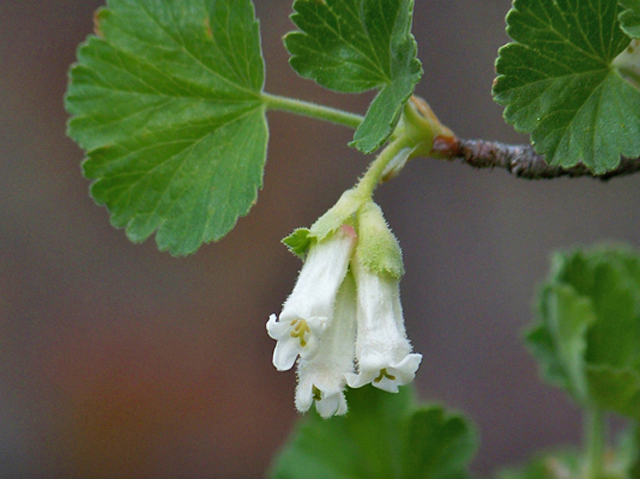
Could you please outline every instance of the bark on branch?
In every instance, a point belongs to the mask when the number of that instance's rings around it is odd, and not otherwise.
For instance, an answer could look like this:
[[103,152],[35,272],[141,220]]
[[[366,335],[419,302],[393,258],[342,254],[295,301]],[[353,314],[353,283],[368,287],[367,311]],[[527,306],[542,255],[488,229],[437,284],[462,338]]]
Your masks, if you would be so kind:
[[570,168],[548,165],[545,161],[543,156],[537,154],[531,145],[511,145],[480,140],[448,139],[436,139],[433,152],[447,159],[453,161],[459,160],[475,168],[503,168],[517,177],[529,179],[550,179],[564,176],[573,177],[586,176],[606,181],[614,177],[628,175],[640,171],[640,159],[622,157],[620,165],[615,169],[600,175],[594,175],[583,163]]

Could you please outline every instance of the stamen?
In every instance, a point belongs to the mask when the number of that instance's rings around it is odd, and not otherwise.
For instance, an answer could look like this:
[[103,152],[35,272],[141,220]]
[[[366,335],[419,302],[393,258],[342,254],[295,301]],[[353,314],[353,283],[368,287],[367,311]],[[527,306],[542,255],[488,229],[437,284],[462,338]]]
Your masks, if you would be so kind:
[[314,385],[312,387],[312,393],[313,399],[317,401],[321,401],[322,399],[322,391],[319,389]]
[[387,372],[386,368],[384,368],[380,370],[380,372],[379,376],[374,379],[374,382],[379,383],[383,378],[387,378],[390,380],[396,380],[396,377],[392,375]]
[[306,333],[310,332],[307,322],[303,319],[298,318],[291,321],[292,330],[290,334],[291,337],[299,339],[301,348],[307,346],[307,341],[305,338]]

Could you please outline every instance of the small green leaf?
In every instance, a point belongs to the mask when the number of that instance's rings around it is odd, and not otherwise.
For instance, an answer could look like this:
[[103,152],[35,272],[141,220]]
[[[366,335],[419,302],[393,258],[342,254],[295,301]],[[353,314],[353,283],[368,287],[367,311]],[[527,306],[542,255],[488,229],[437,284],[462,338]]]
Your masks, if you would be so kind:
[[536,151],[545,156],[548,164],[572,167],[581,161],[597,175],[617,167],[621,156],[640,157],[640,91],[623,78],[612,62],[629,44],[630,40],[620,28],[618,17],[621,9],[616,2],[607,0],[588,2],[580,0],[555,1],[551,0],[515,0],[512,8],[507,17],[507,32],[515,41],[500,49],[496,67],[498,75],[493,89],[494,99],[505,107],[504,118],[518,130],[530,133]]
[[625,9],[619,14],[619,20],[621,24],[621,28],[632,38],[640,38],[640,0],[619,0],[619,4]]
[[356,131],[352,145],[365,153],[374,152],[389,138],[399,119],[404,104],[422,75],[422,68],[418,59],[416,42],[410,31],[414,0],[295,0],[292,20],[301,31],[288,33],[285,38],[285,45],[292,56],[289,63],[301,76],[312,79],[323,86],[341,92],[359,93],[372,89],[380,89],[379,94],[372,103],[363,122]]
[[461,416],[447,414],[440,406],[416,406],[411,388],[400,388],[399,394],[392,394],[367,386],[360,389],[347,391],[347,399],[350,409],[346,416],[323,420],[315,412],[308,414],[301,420],[288,444],[276,458],[269,475],[276,478],[458,478],[466,475],[466,468],[476,449],[476,433]]
[[179,2],[164,0],[110,0],[97,17],[97,37],[91,36],[78,52],[78,63],[71,70],[66,106],[73,118],[69,123],[69,135],[88,151],[84,167],[85,177],[94,180],[91,191],[96,201],[108,207],[114,227],[126,227],[127,236],[136,242],[142,242],[157,230],[158,247],[177,255],[192,253],[203,243],[222,238],[255,203],[262,180],[268,134],[264,109],[260,96],[264,80],[258,24],[250,0],[187,0]]
[[303,228],[298,228],[292,232],[289,236],[283,239],[282,242],[289,250],[289,251],[303,260],[312,242],[309,229]]
[[636,252],[620,248],[603,248],[590,251],[555,255],[551,276],[541,290],[539,301],[539,322],[526,338],[540,361],[546,377],[553,383],[565,389],[581,404],[613,411],[640,421],[640,258]]

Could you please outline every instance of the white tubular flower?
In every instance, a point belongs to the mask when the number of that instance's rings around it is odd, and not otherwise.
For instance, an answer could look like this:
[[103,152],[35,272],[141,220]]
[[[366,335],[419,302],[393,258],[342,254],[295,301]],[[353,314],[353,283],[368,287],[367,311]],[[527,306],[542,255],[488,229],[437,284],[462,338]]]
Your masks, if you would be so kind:
[[359,373],[346,375],[348,385],[354,389],[370,383],[377,388],[394,393],[398,391],[398,386],[406,385],[412,381],[422,359],[420,354],[411,353],[411,346],[406,336],[399,292],[399,280],[389,275],[380,275],[369,271],[362,264],[357,255],[353,255],[352,268],[357,287],[357,324],[356,357]]
[[318,350],[321,335],[330,324],[333,314],[338,289],[344,280],[357,239],[357,235],[352,227],[345,225],[322,241],[312,244],[293,291],[285,303],[278,319],[272,314],[267,324],[268,335],[277,341],[273,356],[273,364],[279,371],[291,369],[298,355],[304,359],[311,359]]
[[298,363],[298,385],[296,390],[295,401],[296,408],[302,413],[306,412],[315,400],[316,411],[324,418],[328,418],[334,415],[344,415],[347,411],[347,406],[343,391],[346,385],[345,375],[353,374],[354,349],[356,330],[356,292],[355,285],[352,275],[348,272],[338,292],[334,313],[334,318],[324,333],[316,355],[310,360],[300,359]]

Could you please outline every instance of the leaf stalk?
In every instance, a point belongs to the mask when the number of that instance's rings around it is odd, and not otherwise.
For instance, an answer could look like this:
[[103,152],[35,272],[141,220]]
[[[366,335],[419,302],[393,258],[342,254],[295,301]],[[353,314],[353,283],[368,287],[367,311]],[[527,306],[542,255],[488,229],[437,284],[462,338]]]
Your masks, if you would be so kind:
[[327,121],[355,129],[361,124],[364,119],[362,116],[352,113],[330,107],[292,98],[269,94],[262,92],[261,99],[268,109],[273,110],[278,110]]

